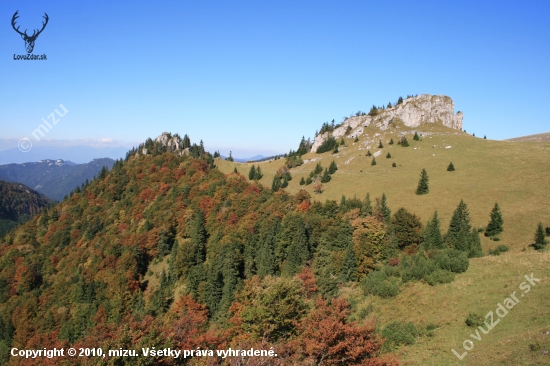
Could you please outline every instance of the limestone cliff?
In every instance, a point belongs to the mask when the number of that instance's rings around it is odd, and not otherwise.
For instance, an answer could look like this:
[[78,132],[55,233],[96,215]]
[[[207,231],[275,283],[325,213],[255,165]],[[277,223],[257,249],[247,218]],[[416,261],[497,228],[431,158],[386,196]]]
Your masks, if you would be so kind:
[[453,129],[462,130],[463,112],[454,113],[454,103],[450,97],[441,95],[436,96],[427,94],[423,94],[415,97],[408,98],[398,105],[383,110],[379,110],[379,114],[375,116],[364,115],[352,117],[347,119],[337,128],[330,132],[326,132],[317,136],[312,146],[312,151],[315,152],[320,145],[331,135],[336,138],[344,136],[351,126],[351,130],[347,136],[352,137],[360,136],[363,132],[364,128],[373,124],[381,130],[386,130],[391,123],[399,121],[409,127],[418,127],[424,124],[432,123],[433,124],[437,123]]

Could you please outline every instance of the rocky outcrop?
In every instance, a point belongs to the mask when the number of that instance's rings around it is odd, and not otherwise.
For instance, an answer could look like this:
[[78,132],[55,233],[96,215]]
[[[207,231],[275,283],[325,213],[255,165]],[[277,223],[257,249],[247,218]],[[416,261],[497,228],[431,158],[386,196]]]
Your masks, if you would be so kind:
[[423,94],[418,96],[409,98],[405,100],[400,104],[384,110],[380,110],[378,116],[371,116],[365,115],[352,117],[347,119],[337,128],[332,131],[317,136],[312,146],[312,151],[316,151],[319,146],[331,135],[337,139],[345,135],[352,138],[362,135],[365,128],[372,124],[382,131],[385,130],[394,122],[401,121],[405,126],[412,127],[418,127],[424,124],[439,124],[453,129],[462,130],[463,112],[454,113],[454,103],[450,97],[441,95],[435,96],[427,94]]

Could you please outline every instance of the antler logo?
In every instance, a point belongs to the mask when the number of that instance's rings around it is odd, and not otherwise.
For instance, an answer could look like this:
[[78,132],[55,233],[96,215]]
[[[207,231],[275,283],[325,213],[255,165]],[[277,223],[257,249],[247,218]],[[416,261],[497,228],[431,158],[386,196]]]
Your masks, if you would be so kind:
[[42,29],[38,30],[34,30],[33,34],[31,36],[27,35],[27,29],[23,33],[19,31],[19,25],[16,29],[16,20],[19,16],[18,15],[18,11],[16,11],[12,18],[11,23],[13,28],[17,33],[21,35],[22,38],[25,42],[25,46],[28,54],[33,52],[35,42],[39,34],[43,31],[47,24],[49,19],[48,15],[45,12],[45,22],[43,22]]

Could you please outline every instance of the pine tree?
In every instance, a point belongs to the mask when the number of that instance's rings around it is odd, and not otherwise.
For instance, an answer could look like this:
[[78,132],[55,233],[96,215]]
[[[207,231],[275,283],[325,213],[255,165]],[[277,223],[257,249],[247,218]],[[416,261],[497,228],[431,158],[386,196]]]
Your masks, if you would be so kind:
[[368,192],[367,195],[362,205],[361,210],[361,215],[364,216],[372,216],[373,212],[372,204],[370,199],[370,195]]
[[401,96],[398,98],[397,105],[404,103],[403,102],[403,98]]
[[261,180],[262,176],[263,178],[263,172],[262,174],[261,168],[259,165],[256,169],[254,180]]
[[479,235],[479,231],[474,228],[473,228],[471,233],[470,246],[470,250],[468,254],[468,258],[473,258],[482,257],[483,255],[480,238]]
[[337,170],[338,169],[336,164],[334,160],[333,160],[330,165],[328,171],[330,175],[334,174]]
[[340,143],[340,145],[344,145],[345,143],[344,139],[342,136]]
[[249,171],[249,175],[248,173],[249,180],[254,180],[256,176],[256,169],[254,165],[253,164]]
[[237,174],[238,174],[238,171],[235,165],[234,169],[234,173]]
[[376,161],[375,157],[373,157],[371,164],[373,166],[375,166],[377,164]]
[[273,192],[277,192],[281,187],[281,183],[280,179],[275,176],[273,179],[272,183],[272,187],[271,187]]
[[391,145],[395,144],[394,143],[394,141],[392,137],[389,143]]
[[306,183],[305,179],[303,178],[305,177],[301,177],[301,179],[299,183],[301,185],[305,185]]
[[380,139],[378,148],[383,148],[384,147],[381,140]]
[[320,174],[323,170],[323,169],[319,161],[316,165],[315,170],[314,168],[313,175],[315,175]]
[[486,135],[484,135],[484,139],[486,139]]
[[230,151],[229,156],[226,160],[232,162],[234,162],[234,160],[232,156],[232,151]]
[[370,150],[368,150],[366,156],[368,157],[372,156],[372,152],[371,154]]
[[387,106],[387,108],[392,108],[392,104],[390,101]]
[[440,226],[440,222],[438,218],[438,214],[436,210],[433,217],[427,224],[423,232],[423,245],[424,249],[428,250],[433,249],[439,249],[443,248],[443,244],[444,244],[441,232]]
[[391,211],[387,205],[387,201],[385,193],[384,192],[381,198],[382,199],[376,199],[377,203],[376,208],[376,215],[379,221],[383,222],[387,224],[390,222],[391,216]]
[[502,232],[503,232],[503,220],[498,203],[495,203],[495,205],[490,214],[490,222],[489,222],[485,231],[485,236],[489,237],[497,235]]
[[421,195],[429,193],[429,184],[428,186],[429,179],[427,173],[425,169],[422,169],[422,170],[419,182],[417,188],[416,193],[417,195]]
[[391,156],[390,152],[388,152],[388,155],[387,153],[386,158],[388,158],[388,159],[393,157]]
[[470,231],[471,229],[469,211],[465,203],[462,199],[454,212],[450,222],[449,228],[445,237],[445,240],[448,246],[463,251],[470,251]]
[[327,169],[325,169],[323,176],[321,178],[321,183],[328,183],[331,179],[331,177]]
[[406,137],[402,137],[400,141],[400,145],[403,147],[408,147],[409,145],[408,141]]
[[420,138],[417,132],[415,130],[415,136],[414,134],[413,140],[418,141],[420,140]]
[[312,183],[312,181],[311,177],[308,177],[305,182],[305,185],[308,185]]
[[357,271],[358,267],[356,254],[353,248],[353,242],[349,242],[346,251],[344,255],[343,264],[340,276],[341,281],[346,282],[357,281]]
[[393,162],[392,165],[392,167],[396,167],[397,166],[395,162]]
[[338,145],[335,145],[333,152],[335,154],[339,152],[338,147]]
[[539,222],[535,235],[534,241],[534,247],[536,250],[540,250],[544,248],[548,243],[549,242],[545,239],[545,235],[542,223]]
[[452,162],[451,161],[447,168],[447,171],[455,171],[455,168]]
[[286,175],[283,179],[283,181],[281,185],[281,188],[286,188],[288,185],[288,181]]

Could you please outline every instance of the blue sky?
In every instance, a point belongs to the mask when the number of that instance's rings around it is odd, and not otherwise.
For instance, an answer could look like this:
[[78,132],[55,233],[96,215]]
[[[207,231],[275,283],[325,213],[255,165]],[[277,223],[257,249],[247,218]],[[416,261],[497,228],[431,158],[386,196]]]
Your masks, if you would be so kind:
[[[187,133],[195,143],[202,139],[210,150],[232,151],[236,157],[285,152],[296,148],[301,137],[312,137],[323,122],[334,119],[338,122],[358,110],[368,110],[373,104],[382,105],[408,94],[444,94],[453,97],[456,109],[464,112],[464,129],[479,136],[500,139],[550,131],[548,100],[550,96],[550,46],[550,1],[487,1],[483,2],[401,1],[249,1],[176,1],[172,2],[132,1],[35,1],[31,2],[5,1],[0,2],[0,97],[2,101],[0,148],[29,135],[60,103],[69,111],[44,137],[53,141],[93,144],[131,145],[166,131]],[[13,54],[26,54],[23,41],[11,27],[10,19],[18,9],[20,30],[40,28],[44,11],[49,15],[49,23],[36,42],[34,54],[47,54],[47,61],[14,61]]]

